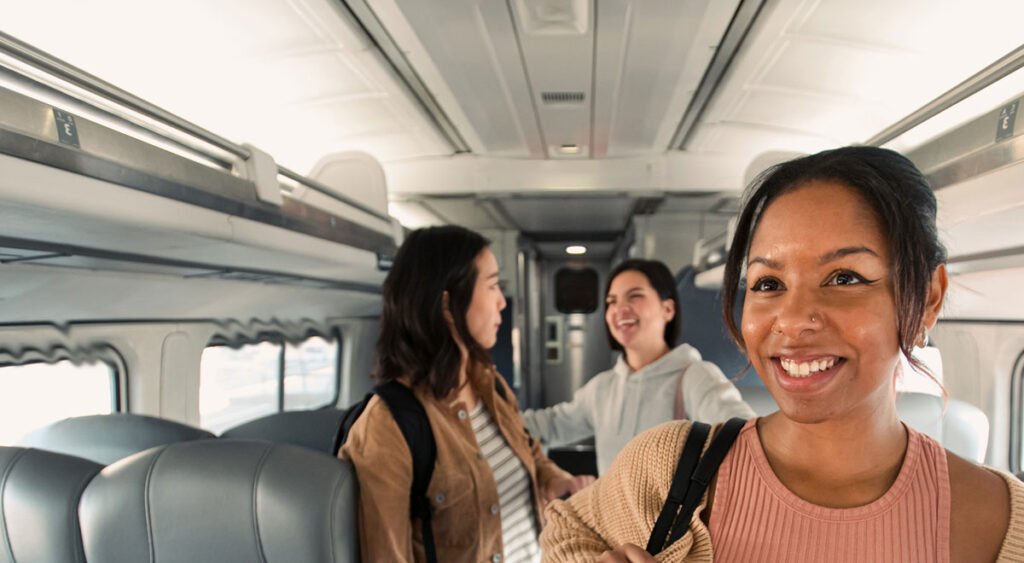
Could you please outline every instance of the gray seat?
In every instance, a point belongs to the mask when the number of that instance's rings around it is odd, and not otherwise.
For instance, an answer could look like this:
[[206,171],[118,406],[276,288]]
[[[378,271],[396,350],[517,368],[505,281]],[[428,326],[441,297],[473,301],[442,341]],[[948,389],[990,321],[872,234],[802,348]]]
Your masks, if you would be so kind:
[[57,563],[85,561],[78,521],[77,507],[81,496],[88,482],[102,469],[101,465],[79,458],[45,451],[15,447],[0,447],[0,563]]
[[[745,372],[748,364],[746,356],[741,352],[729,334],[722,317],[721,291],[714,289],[707,289],[696,286],[695,281],[696,272],[691,265],[679,270],[676,277],[680,314],[680,329],[676,344],[687,343],[696,348],[704,360],[716,364],[728,378],[735,379]],[[735,381],[736,386],[750,386],[763,387],[758,377],[752,370],[743,377]],[[738,294],[738,310],[742,309],[743,291]]]
[[235,427],[222,433],[222,438],[239,439],[264,440],[279,443],[285,443],[305,447],[333,455],[338,454],[341,424],[345,411],[333,408],[315,410],[282,412],[269,415]]
[[[988,419],[981,409],[963,401],[951,399],[945,404],[942,397],[930,393],[902,392],[897,395],[896,407],[900,419],[916,430],[932,437],[950,451],[966,459],[980,463],[984,462],[987,449],[989,429]],[[758,416],[764,416],[777,410],[777,405],[766,388],[744,387],[739,389],[744,399],[754,410]]]
[[231,440],[200,440],[157,447],[109,466],[88,485],[79,507],[86,559],[91,562],[116,563],[235,563],[261,561],[266,563],[347,562],[358,560],[355,475],[347,462],[305,448],[266,442]]
[[20,446],[37,448],[84,458],[106,465],[133,454],[156,446],[183,441],[216,438],[212,433],[194,427],[164,419],[136,414],[119,413],[106,415],[94,415],[63,419],[32,432],[21,440]]

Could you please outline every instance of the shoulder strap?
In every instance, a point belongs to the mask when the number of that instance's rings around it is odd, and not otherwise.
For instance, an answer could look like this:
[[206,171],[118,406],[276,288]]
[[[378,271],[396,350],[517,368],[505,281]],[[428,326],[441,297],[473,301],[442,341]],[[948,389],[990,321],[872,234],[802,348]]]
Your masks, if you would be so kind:
[[686,497],[686,493],[690,483],[690,478],[700,459],[702,451],[711,427],[703,422],[693,422],[676,466],[676,470],[665,503],[652,531],[646,549],[651,555],[655,555],[663,549],[676,516]]
[[683,397],[683,377],[685,376],[686,370],[684,369],[677,377],[676,382],[674,399],[673,418],[675,420],[684,420],[689,418],[687,414]]
[[335,453],[339,452],[342,446],[346,443],[353,425],[365,410],[367,404],[374,393],[370,392],[362,400],[349,408],[342,417],[340,428],[336,437],[336,441],[334,449]]
[[410,503],[411,519],[420,519],[427,563],[436,563],[437,559],[434,538],[432,530],[432,508],[426,491],[432,478],[436,459],[436,444],[428,417],[422,404],[408,387],[393,380],[377,386],[362,402],[353,407],[343,420],[342,445],[347,438],[351,426],[364,410],[371,396],[376,393],[387,405],[401,432],[411,452],[413,469],[413,478],[410,490]]
[[[723,460],[738,436],[746,421],[739,418],[732,418],[723,425],[702,457],[698,448],[696,455],[699,461],[694,458],[692,448],[688,457],[687,450],[690,445],[689,436],[680,458],[670,491],[670,498],[673,490],[682,490],[682,509],[676,518],[675,510],[680,504],[677,496],[673,503],[671,515],[666,517],[665,512],[670,509],[668,500],[659,518],[658,523],[665,517],[672,529],[663,545],[656,542],[657,537],[664,541],[664,531],[658,537],[652,532],[648,545],[648,551],[653,555],[680,539],[689,527],[690,522],[695,511]],[[691,473],[685,485],[677,484],[687,470]],[[700,448],[706,439],[707,433],[700,439]],[[702,423],[694,423],[695,428],[697,425],[708,426]],[[659,531],[656,524],[655,531]]]

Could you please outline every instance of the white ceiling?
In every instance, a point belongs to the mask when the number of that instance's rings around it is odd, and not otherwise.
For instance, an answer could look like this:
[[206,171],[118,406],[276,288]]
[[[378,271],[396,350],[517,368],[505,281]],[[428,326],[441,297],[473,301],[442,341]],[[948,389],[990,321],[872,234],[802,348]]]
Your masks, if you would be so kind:
[[[769,3],[709,107],[688,150],[704,153],[728,153],[749,159],[768,150],[813,151],[866,140],[1022,44],[1020,22],[1024,20],[1024,3],[1017,0],[855,0],[781,0]],[[991,110],[993,106],[977,107],[977,114]],[[896,142],[898,149],[911,148]]]
[[362,31],[342,14],[333,0],[181,0],[173,2],[146,0],[46,0],[40,1],[0,0],[0,30],[237,143],[248,142],[270,153],[278,163],[307,174],[323,156],[346,150],[366,151],[382,161],[450,153],[450,149]]
[[[499,157],[532,158],[597,158],[648,155],[663,152],[709,60],[739,0],[702,0],[682,2],[677,0],[569,1],[510,0],[506,2],[394,0],[373,0],[369,3],[469,142],[475,154]],[[583,95],[581,103],[544,103],[544,92],[575,92]],[[580,150],[576,155],[564,155],[557,150],[564,144],[576,144]],[[573,25],[556,24],[567,18]]]
[[[0,29],[230,139],[257,145],[291,168],[308,173],[321,158],[345,150],[365,150],[383,162],[393,200],[417,194],[484,194],[502,200],[515,192],[628,192],[633,197],[672,192],[736,192],[742,188],[745,168],[757,156],[769,151],[808,152],[869,138],[1020,44],[1024,2],[1015,0],[923,0],[768,0],[683,151],[670,150],[669,143],[739,2],[735,0],[432,0],[367,0],[370,7],[474,153],[452,157],[450,147],[362,29],[339,8],[341,0],[183,0],[173,3],[137,0],[0,0]],[[571,229],[604,221],[605,208],[581,201],[562,224]],[[458,220],[502,222],[472,205],[447,212]],[[544,104],[543,92],[582,92],[581,104]],[[545,226],[560,217],[541,205],[529,215]],[[914,131],[891,145],[904,150],[924,138]],[[568,142],[581,146],[578,155],[563,155],[557,147]],[[998,95],[976,111],[989,111]],[[964,119],[974,110],[958,110]]]

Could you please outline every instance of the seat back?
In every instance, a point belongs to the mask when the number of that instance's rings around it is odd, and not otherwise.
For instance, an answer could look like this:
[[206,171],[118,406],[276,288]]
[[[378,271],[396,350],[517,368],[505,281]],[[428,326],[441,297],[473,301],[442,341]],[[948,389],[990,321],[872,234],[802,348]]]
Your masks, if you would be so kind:
[[101,465],[79,458],[45,451],[15,447],[0,447],[0,563],[76,563],[85,561],[78,521],[78,503],[87,483],[102,469]]
[[115,563],[147,561],[154,563],[235,563],[261,561],[268,563],[299,563],[357,561],[356,496],[354,472],[346,462],[322,453],[291,445],[239,440],[200,440],[160,446],[110,465],[88,485],[79,507],[85,553],[88,560]]
[[[982,410],[961,400],[951,399],[945,404],[942,397],[930,393],[902,392],[897,395],[896,407],[898,415],[905,423],[916,430],[932,437],[952,452],[966,459],[980,463],[984,462],[987,449],[989,429],[988,419]],[[779,408],[766,388],[742,387],[740,391],[744,399],[754,410],[759,417],[770,414]]]
[[[697,287],[695,283],[696,272],[690,265],[677,272],[676,279],[679,301],[680,329],[676,344],[688,343],[699,351],[703,359],[717,365],[728,378],[735,378],[743,373],[748,363],[746,357],[738,348],[731,338],[722,318],[721,294],[719,290]],[[758,377],[752,371],[736,382],[737,386],[751,386],[763,387]],[[744,295],[740,291],[739,300]]]
[[221,437],[232,439],[264,440],[279,443],[285,443],[305,447],[333,455],[338,454],[341,424],[345,411],[333,408],[303,411],[292,411],[276,413],[243,424],[223,432]]
[[41,428],[24,437],[18,445],[42,449],[88,459],[106,465],[133,454],[156,446],[183,441],[216,438],[213,434],[204,430],[168,420],[136,414],[119,413],[115,414],[83,416],[64,419]]

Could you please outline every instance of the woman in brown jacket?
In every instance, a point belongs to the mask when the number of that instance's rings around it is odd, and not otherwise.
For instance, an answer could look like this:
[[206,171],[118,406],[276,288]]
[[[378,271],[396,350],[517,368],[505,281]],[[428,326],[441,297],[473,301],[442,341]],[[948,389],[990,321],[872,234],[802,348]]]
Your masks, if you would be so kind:
[[[505,300],[499,285],[498,265],[485,237],[459,226],[424,228],[411,233],[400,249],[383,286],[383,308],[375,377],[381,382],[396,381],[409,387],[425,409],[436,443],[436,465],[427,491],[433,510],[432,526],[438,561],[538,561],[542,504],[582,488],[593,478],[575,478],[552,463],[527,434],[513,394],[491,363],[488,350],[495,345]],[[354,464],[360,488],[359,523],[363,561],[426,561],[421,525],[410,518],[411,453],[387,405],[374,395],[354,425],[339,456]]]

